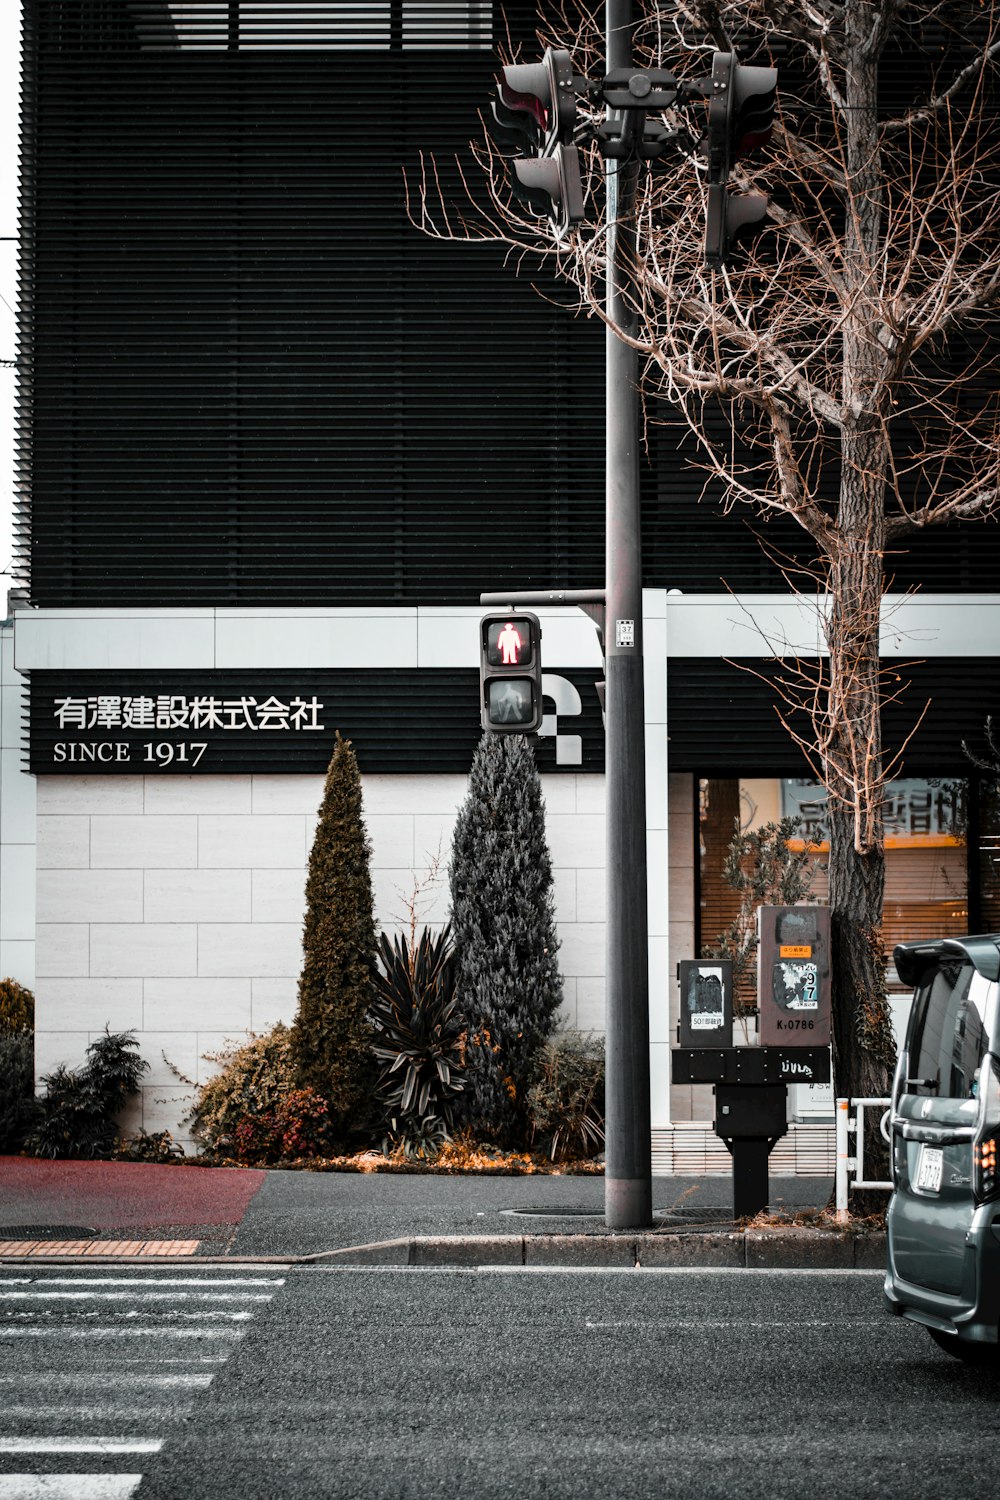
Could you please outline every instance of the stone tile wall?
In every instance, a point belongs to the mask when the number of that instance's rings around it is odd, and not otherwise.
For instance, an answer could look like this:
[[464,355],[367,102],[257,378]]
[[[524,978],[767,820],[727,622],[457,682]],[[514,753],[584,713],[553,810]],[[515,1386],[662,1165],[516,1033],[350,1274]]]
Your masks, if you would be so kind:
[[[40,1074],[81,1060],[88,1042],[105,1027],[136,1030],[150,1072],[129,1124],[186,1137],[180,1122],[195,1084],[211,1075],[218,1051],[295,1014],[306,866],[323,785],[320,777],[286,776],[136,778],[99,776],[37,778],[36,1070]],[[604,785],[602,776],[562,775],[544,778],[568,1022],[585,1029],[604,1028]],[[465,777],[371,777],[363,785],[378,919],[388,931],[407,924],[407,899],[440,853],[439,879],[421,894],[421,920],[434,925],[447,919],[446,866],[455,814],[466,793]]]

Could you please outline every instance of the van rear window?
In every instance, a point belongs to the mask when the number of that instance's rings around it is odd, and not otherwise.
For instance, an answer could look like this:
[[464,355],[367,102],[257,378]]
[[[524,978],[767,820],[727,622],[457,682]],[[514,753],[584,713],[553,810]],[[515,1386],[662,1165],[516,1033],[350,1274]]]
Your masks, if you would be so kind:
[[917,1091],[941,1098],[965,1099],[977,1096],[980,1069],[988,1044],[985,1005],[987,988],[971,965],[956,962],[941,964],[917,993],[914,1010],[914,1025],[910,1040],[910,1076],[920,1078],[926,1085]]

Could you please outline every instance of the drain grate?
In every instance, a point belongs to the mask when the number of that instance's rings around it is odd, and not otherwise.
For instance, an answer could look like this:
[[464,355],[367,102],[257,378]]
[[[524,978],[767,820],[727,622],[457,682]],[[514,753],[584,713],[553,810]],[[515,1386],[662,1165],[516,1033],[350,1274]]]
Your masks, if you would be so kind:
[[501,1210],[502,1214],[508,1216],[538,1218],[592,1219],[597,1220],[603,1219],[604,1215],[603,1210],[599,1210],[584,1208],[542,1208],[533,1207],[529,1208],[512,1208]]
[[733,1211],[731,1207],[703,1207],[697,1208],[682,1208],[658,1209],[653,1212],[656,1220],[674,1222],[723,1223],[733,1222]]
[[0,1224],[0,1239],[15,1241],[51,1239],[60,1240],[77,1240],[94,1238],[100,1232],[92,1227],[72,1225],[42,1225]]

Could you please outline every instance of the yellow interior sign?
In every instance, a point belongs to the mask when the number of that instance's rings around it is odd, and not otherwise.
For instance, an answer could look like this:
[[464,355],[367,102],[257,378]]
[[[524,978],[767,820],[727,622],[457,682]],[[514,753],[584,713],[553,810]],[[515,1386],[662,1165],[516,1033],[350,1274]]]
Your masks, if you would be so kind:
[[804,958],[809,958],[813,955],[811,945],[782,945],[779,949],[779,957],[783,959]]

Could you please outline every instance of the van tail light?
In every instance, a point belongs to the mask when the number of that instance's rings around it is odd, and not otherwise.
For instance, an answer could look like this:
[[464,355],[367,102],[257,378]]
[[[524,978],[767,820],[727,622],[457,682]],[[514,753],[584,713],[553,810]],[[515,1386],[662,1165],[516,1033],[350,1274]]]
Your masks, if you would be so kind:
[[997,1141],[995,1135],[984,1140],[977,1141],[973,1147],[974,1190],[976,1198],[982,1201],[993,1197],[997,1191]]
[[983,1100],[980,1117],[982,1125],[973,1144],[972,1156],[973,1168],[973,1189],[976,1200],[983,1201],[996,1197],[1000,1188],[997,1171],[997,1145],[1000,1135],[1000,1064],[989,1054],[984,1058],[981,1073]]

